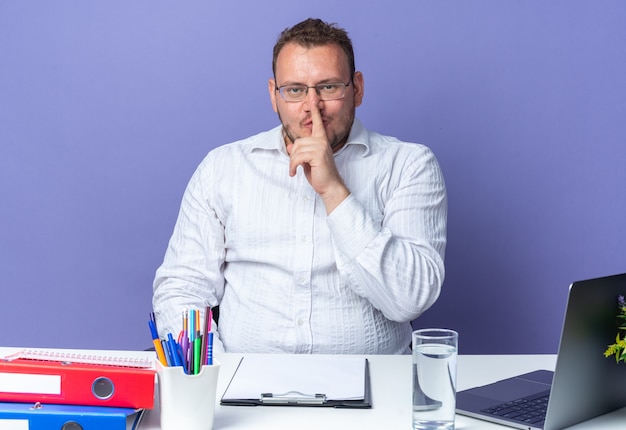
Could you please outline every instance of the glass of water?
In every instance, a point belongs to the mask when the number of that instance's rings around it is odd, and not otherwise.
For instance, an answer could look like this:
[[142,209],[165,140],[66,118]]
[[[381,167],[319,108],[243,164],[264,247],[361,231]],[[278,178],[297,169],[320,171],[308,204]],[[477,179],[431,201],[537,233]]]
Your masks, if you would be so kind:
[[455,426],[456,391],[456,377],[458,346],[458,334],[455,330],[432,328],[416,330],[412,333],[413,377],[413,404],[412,421],[414,430],[452,430]]

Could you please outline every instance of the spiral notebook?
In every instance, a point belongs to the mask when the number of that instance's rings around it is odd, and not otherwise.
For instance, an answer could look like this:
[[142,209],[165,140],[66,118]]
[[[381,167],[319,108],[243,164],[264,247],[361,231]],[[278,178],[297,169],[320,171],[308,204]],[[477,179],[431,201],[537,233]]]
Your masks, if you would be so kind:
[[136,368],[154,368],[154,358],[142,353],[131,351],[114,351],[92,350],[52,349],[37,349],[25,348],[7,354],[0,357],[3,361],[10,361],[18,359],[28,359],[44,361],[70,362],[75,363],[105,365]]

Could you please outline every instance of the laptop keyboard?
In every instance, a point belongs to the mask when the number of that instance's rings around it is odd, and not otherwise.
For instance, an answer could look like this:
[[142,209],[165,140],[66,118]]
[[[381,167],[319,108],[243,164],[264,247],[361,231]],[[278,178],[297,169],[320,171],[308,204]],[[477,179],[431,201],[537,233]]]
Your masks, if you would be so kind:
[[535,427],[542,427],[545,419],[548,402],[549,392],[548,394],[510,401],[481,411],[488,414],[531,425]]

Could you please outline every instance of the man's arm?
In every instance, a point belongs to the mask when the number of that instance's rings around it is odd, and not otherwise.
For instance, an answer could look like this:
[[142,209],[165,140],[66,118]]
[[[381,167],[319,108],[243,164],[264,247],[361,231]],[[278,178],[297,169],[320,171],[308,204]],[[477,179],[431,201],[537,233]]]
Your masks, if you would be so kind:
[[312,133],[310,137],[300,138],[287,147],[290,158],[290,176],[295,175],[297,166],[302,166],[308,181],[324,202],[338,258],[337,265],[357,294],[366,298],[389,319],[402,322],[413,320],[434,303],[439,295],[445,272],[443,263],[446,243],[447,201],[445,185],[440,168],[434,155],[428,148],[421,146],[408,154],[409,159],[400,160],[405,166],[402,173],[402,180],[385,206],[385,216],[381,225],[376,225],[372,217],[350,192],[340,175],[336,166],[332,149],[328,142],[320,112],[315,104],[311,104]]
[[359,295],[366,298],[390,320],[402,322],[413,320],[434,303],[438,297],[444,278],[444,259],[446,240],[447,202],[446,191],[442,173],[434,155],[428,148],[419,145],[403,159],[394,161],[402,163],[400,181],[385,204],[383,221],[376,222],[354,195],[349,196],[327,218],[337,256],[337,264],[340,272],[347,280],[348,285]]
[[[153,307],[156,317],[160,336],[165,337],[171,332],[175,339],[182,328],[182,315],[185,310],[196,309],[203,310],[207,306],[217,306],[223,296],[224,284],[222,269],[224,258],[224,232],[215,212],[204,202],[202,184],[203,169],[199,168],[191,179],[184,194],[177,221],[162,264],[157,270],[153,286]],[[214,332],[214,350],[218,352],[224,351],[217,332],[217,324],[211,324]]]

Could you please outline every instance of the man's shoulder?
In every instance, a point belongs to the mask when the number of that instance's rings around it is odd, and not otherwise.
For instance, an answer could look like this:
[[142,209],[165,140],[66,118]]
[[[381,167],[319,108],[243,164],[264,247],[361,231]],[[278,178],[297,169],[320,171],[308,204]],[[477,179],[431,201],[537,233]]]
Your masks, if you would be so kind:
[[276,142],[280,135],[280,126],[239,140],[234,141],[215,147],[209,151],[204,160],[204,162],[211,162],[211,160],[220,159],[224,157],[230,157],[248,153],[257,148],[272,149],[276,147]]
[[367,130],[368,135],[369,149],[371,153],[387,153],[402,154],[408,156],[421,156],[433,154],[431,150],[427,145],[421,143],[404,140],[394,136],[379,133],[375,131]]
[[426,145],[416,142],[406,141],[392,135],[386,134],[367,128],[357,119],[354,120],[349,139],[349,143],[356,144],[360,144],[367,147],[367,153],[372,154],[390,152],[408,152],[421,153],[430,151]]
[[263,131],[251,136],[225,144],[215,149],[226,147],[227,148],[255,148],[259,147],[264,148],[272,148],[276,147],[276,142],[281,134],[281,126],[278,126],[271,129]]

